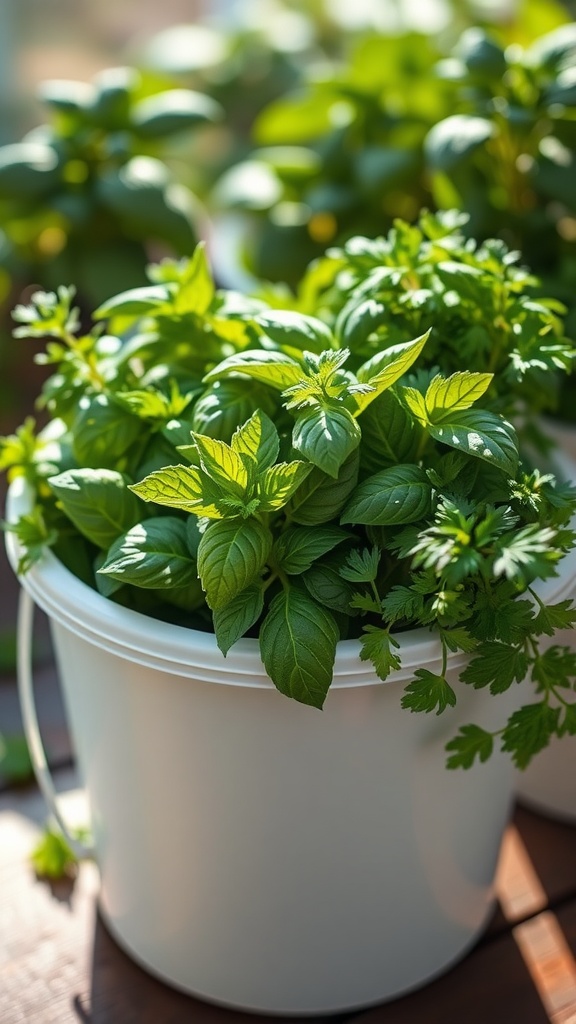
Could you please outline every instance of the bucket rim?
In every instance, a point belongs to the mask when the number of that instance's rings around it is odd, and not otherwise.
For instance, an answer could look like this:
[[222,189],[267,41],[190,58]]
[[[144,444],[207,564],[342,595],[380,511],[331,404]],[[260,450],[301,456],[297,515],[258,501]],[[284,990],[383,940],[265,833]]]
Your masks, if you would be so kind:
[[[49,550],[24,574],[18,574],[17,567],[23,549],[13,531],[7,531],[5,540],[8,559],[21,584],[37,604],[52,620],[93,645],[137,664],[181,676],[240,686],[274,688],[262,663],[257,640],[250,637],[238,640],[226,658],[218,648],[214,633],[169,623],[121,606],[105,597],[78,578]],[[361,660],[359,639],[338,641],[331,688],[385,684],[409,681],[415,669],[425,666],[432,670],[442,664],[442,651],[439,637],[425,626],[395,634],[402,668],[392,672],[385,682],[377,677],[371,663]],[[534,589],[542,601],[549,602],[562,600],[573,592],[576,575],[576,547],[561,560],[559,575],[536,583]],[[32,506],[33,490],[23,477],[18,477],[9,486],[6,505],[6,519],[11,524]],[[450,669],[458,669],[467,663],[470,655],[449,652]]]

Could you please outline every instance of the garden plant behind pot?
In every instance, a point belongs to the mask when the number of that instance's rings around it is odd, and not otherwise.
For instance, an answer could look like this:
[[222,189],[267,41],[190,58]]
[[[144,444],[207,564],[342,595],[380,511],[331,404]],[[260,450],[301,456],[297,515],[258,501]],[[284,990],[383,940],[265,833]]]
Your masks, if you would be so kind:
[[[526,277],[500,243],[466,247],[453,217],[424,216],[420,230],[398,223],[394,241],[359,239],[311,269],[305,293],[316,306],[305,314],[215,289],[201,245],[191,258],[150,268],[151,284],[107,300],[88,336],[79,332],[70,290],[40,296],[15,312],[19,335],[52,335],[46,357],[55,368],[42,396],[52,420],[38,436],[31,420],[2,444],[2,464],[13,479],[8,512],[10,557],[25,586],[21,639],[24,653],[33,597],[50,615],[78,758],[90,801],[103,911],[115,935],[144,964],[178,986],[225,1004],[268,1012],[335,1012],[390,998],[445,970],[475,939],[491,911],[495,863],[513,792],[514,765],[522,767],[554,736],[574,731],[575,655],[557,644],[539,652],[539,640],[576,621],[567,595],[574,583],[574,490],[532,462],[511,424],[534,388],[546,399],[555,390],[544,385],[574,358],[556,311],[526,294]],[[436,286],[416,288],[413,261],[423,251],[435,262]],[[394,279],[407,301],[391,312],[371,292]],[[416,333],[417,294],[435,315]],[[20,669],[23,700],[29,712],[30,674],[24,660]],[[496,330],[501,345],[491,367],[485,339]],[[479,281],[492,305],[474,299]]]

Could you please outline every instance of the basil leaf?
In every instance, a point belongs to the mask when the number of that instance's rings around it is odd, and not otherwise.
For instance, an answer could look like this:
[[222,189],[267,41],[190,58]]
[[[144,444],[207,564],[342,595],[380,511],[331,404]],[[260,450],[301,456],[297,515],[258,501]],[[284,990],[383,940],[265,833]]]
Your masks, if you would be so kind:
[[284,506],[300,486],[312,469],[309,463],[298,461],[293,461],[289,463],[280,463],[265,470],[259,479],[258,487],[259,509],[263,511],[274,511]]
[[431,510],[432,488],[424,470],[412,464],[388,467],[363,481],[356,489],[341,515],[341,522],[368,525],[390,525],[410,523],[419,520]]
[[453,414],[440,424],[428,424],[428,431],[435,439],[456,449],[488,462],[512,476],[516,473],[519,459],[516,435],[512,426],[496,414],[486,411],[469,409]]
[[82,535],[100,548],[107,549],[117,538],[140,520],[144,511],[142,504],[132,492],[124,475],[112,470],[87,468],[70,470],[50,478],[48,482],[67,516]]
[[225,494],[219,486],[196,467],[179,465],[165,467],[150,474],[140,482],[131,486],[131,490],[145,501],[173,508],[178,508],[198,515],[221,520],[226,515]]
[[270,677],[280,692],[302,703],[322,709],[332,678],[339,630],[332,616],[325,609],[321,608],[305,593],[291,586],[290,589],[275,596],[260,629],[260,649],[263,662]]
[[337,479],[334,479],[314,466],[307,477],[294,494],[291,500],[289,510],[292,520],[300,524],[312,526],[328,522],[338,516],[357,483],[359,470],[359,452],[356,448],[341,467]]
[[275,559],[283,571],[289,574],[299,574],[308,570],[315,561],[352,536],[338,527],[311,528],[301,527],[290,527],[279,537],[274,550]]
[[166,305],[169,300],[169,294],[165,285],[149,285],[143,287],[131,289],[114,296],[99,306],[93,314],[94,320],[107,319],[112,316],[141,316],[147,314],[153,314]]
[[92,468],[112,468],[118,460],[142,434],[145,428],[140,420],[119,406],[109,402],[105,395],[99,395],[91,399],[81,398],[80,410],[74,422],[72,434],[74,456],[80,465]]
[[487,373],[473,373],[466,371],[453,373],[447,379],[441,375],[434,377],[426,391],[425,402],[430,422],[438,423],[450,417],[451,413],[467,409],[485,393],[493,378],[493,374]]
[[239,496],[244,496],[248,484],[248,476],[246,468],[237,452],[225,442],[199,434],[193,434],[193,440],[198,450],[202,468],[207,475],[226,492]]
[[275,462],[278,456],[280,442],[278,432],[273,422],[262,411],[257,410],[248,421],[236,430],[232,437],[231,446],[234,451],[254,459],[260,469],[270,468]]
[[353,586],[340,575],[341,561],[334,557],[323,562],[314,563],[301,577],[306,589],[316,602],[336,612],[346,615],[353,615],[357,614],[351,603],[355,593]]
[[403,376],[417,359],[430,335],[430,328],[426,333],[409,342],[394,346],[372,358],[358,370],[358,380],[362,383],[368,384],[373,390],[365,394],[356,394],[354,397],[361,413],[380,394],[385,391]]
[[145,588],[166,588],[190,586],[201,593],[196,562],[190,552],[187,539],[187,527],[185,521],[169,515],[151,518],[135,525],[113,543],[98,573],[122,582]]
[[259,408],[270,415],[275,413],[275,397],[266,386],[261,385],[250,379],[239,380],[232,377],[214,382],[195,403],[192,426],[196,432],[221,439],[229,443],[239,424],[244,423]]
[[298,383],[304,375],[300,364],[295,360],[279,352],[263,350],[248,350],[241,353],[237,353],[225,359],[220,363],[204,377],[204,383],[211,383],[225,378],[230,374],[236,375],[241,373],[279,390],[283,390]]
[[361,430],[353,416],[343,407],[338,409],[317,407],[312,409],[307,409],[297,417],[292,437],[293,446],[311,462],[330,476],[337,478],[340,468],[350,454],[360,444]]
[[319,354],[325,350],[335,347],[332,333],[325,323],[314,317],[289,310],[275,310],[270,312],[266,311],[259,314],[255,318],[255,322],[263,329],[265,336],[281,348],[286,347],[309,351]]
[[360,450],[362,468],[369,473],[377,472],[388,464],[392,465],[407,462],[414,456],[415,442],[414,422],[392,391],[386,391],[375,400],[361,416],[360,423],[362,434],[362,442]]
[[243,636],[259,618],[262,612],[264,604],[264,592],[262,586],[252,585],[241,592],[224,607],[213,612],[213,621],[217,644],[222,653],[226,655],[235,642]]
[[269,530],[255,519],[216,522],[211,524],[202,536],[198,550],[198,569],[208,604],[212,610],[221,610],[242,591],[257,580],[265,566],[272,544],[272,536]]

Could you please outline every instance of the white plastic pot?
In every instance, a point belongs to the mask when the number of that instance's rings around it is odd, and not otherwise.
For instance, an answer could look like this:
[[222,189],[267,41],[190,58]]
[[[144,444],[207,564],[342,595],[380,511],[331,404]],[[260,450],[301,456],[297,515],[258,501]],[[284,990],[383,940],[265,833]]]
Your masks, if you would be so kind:
[[[101,872],[100,908],[115,938],[138,962],[165,980],[193,994],[235,1008],[279,1014],[335,1013],[381,1002],[420,985],[452,965],[473,944],[493,910],[493,880],[502,834],[508,819],[515,778],[508,758],[499,754],[471,771],[446,771],[444,744],[467,721],[497,729],[525,695],[519,686],[496,698],[457,682],[463,659],[455,655],[448,670],[459,704],[441,716],[412,714],[399,708],[404,686],[416,667],[440,668],[439,644],[423,629],[400,636],[403,669],[385,684],[378,680],[352,640],[339,644],[333,684],[323,713],[288,700],[277,692],[263,670],[255,640],[241,640],[224,660],[211,635],[176,627],[120,608],[83,585],[49,553],[21,580],[29,596],[49,614],[75,748],[90,804],[97,862]],[[29,737],[44,782],[24,653],[31,601],[25,596],[20,676]],[[8,515],[13,520],[26,506],[26,496],[16,483],[10,490]],[[14,536],[8,535],[9,555],[14,566],[19,554]]]

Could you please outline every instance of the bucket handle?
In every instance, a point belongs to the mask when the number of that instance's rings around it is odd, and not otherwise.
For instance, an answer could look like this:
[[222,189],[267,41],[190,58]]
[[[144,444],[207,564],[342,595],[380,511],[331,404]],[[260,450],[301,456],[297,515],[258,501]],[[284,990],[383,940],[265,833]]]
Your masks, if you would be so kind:
[[19,696],[25,733],[33,769],[39,788],[52,815],[76,856],[85,858],[94,856],[94,846],[83,842],[74,836],[62,813],[41,737],[34,696],[32,656],[32,645],[34,606],[32,598],[25,589],[21,587],[18,610],[17,639],[17,675]]

